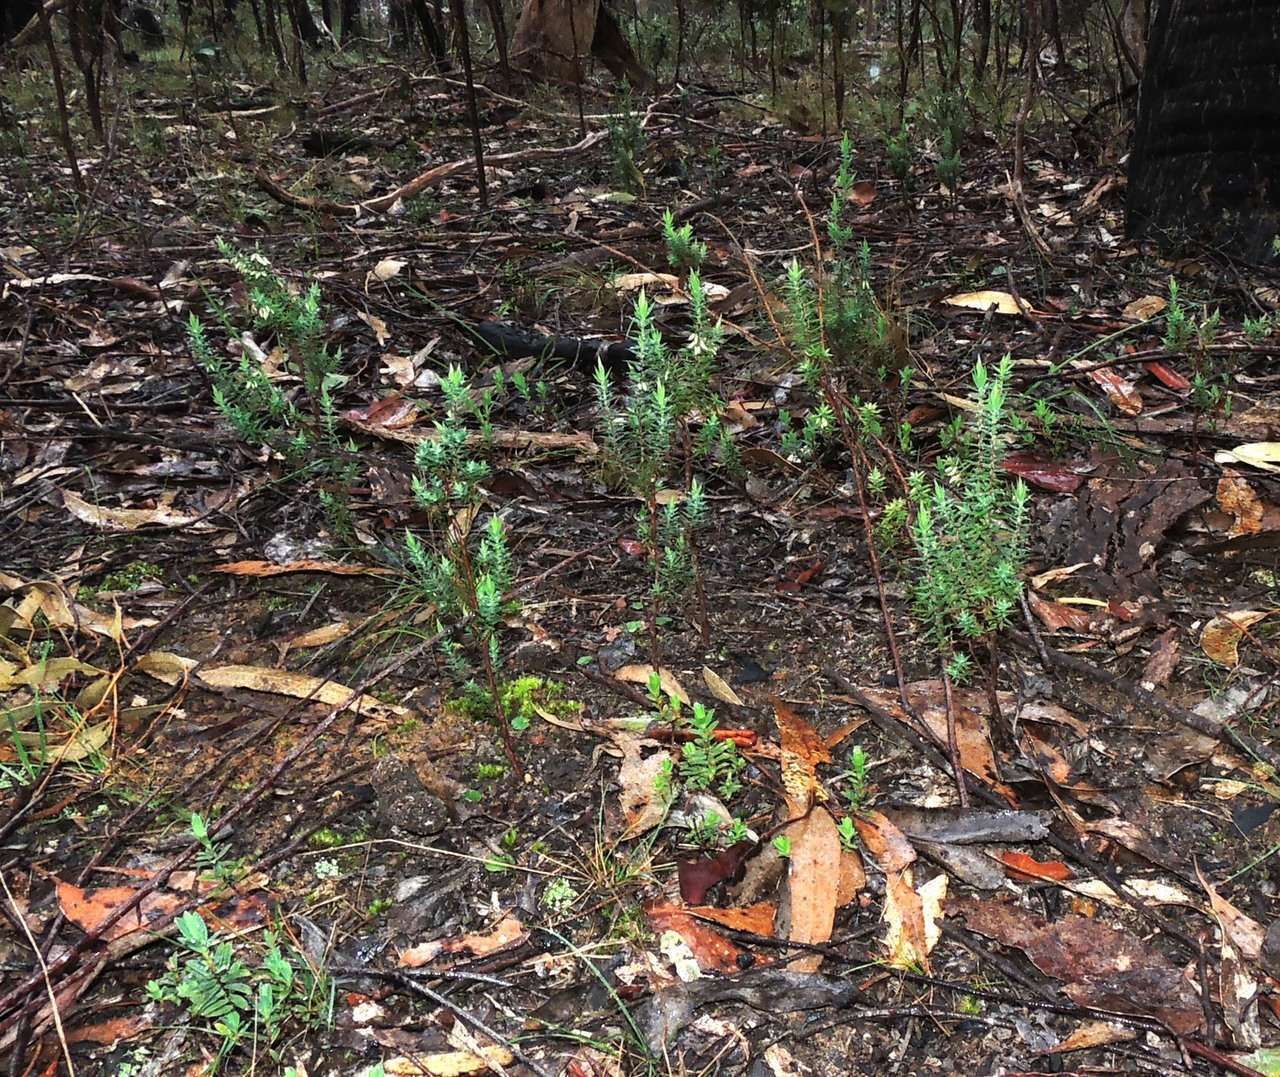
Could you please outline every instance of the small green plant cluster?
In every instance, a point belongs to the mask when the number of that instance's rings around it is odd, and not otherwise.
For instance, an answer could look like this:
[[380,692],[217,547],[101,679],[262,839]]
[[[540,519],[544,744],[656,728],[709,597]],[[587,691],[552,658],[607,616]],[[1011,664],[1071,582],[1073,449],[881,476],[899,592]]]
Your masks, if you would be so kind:
[[1243,321],[1243,333],[1247,341],[1252,344],[1266,343],[1280,328],[1280,313],[1272,312],[1254,318],[1246,316]]
[[[741,775],[747,764],[734,740],[717,736],[718,726],[714,710],[695,701],[687,716],[679,698],[664,692],[659,674],[651,673],[647,684],[648,696],[658,722],[667,725],[673,733],[686,733],[691,736],[682,746],[678,763],[667,760],[654,779],[655,791],[663,802],[669,804],[676,798],[677,785],[690,793],[713,789],[728,802],[742,790]],[[713,813],[692,825],[689,841],[701,847],[713,847],[723,842],[730,846],[747,838],[746,824],[737,818],[726,826],[720,817]]]
[[957,682],[967,680],[972,658],[961,647],[972,640],[987,639],[1006,625],[1017,608],[1022,592],[1021,574],[1027,554],[1028,492],[1024,482],[1006,483],[1001,467],[1008,424],[1006,409],[1012,360],[1006,355],[992,375],[980,361],[973,372],[977,409],[970,429],[953,445],[953,452],[938,462],[938,478],[931,483],[919,472],[909,478],[915,513],[912,533],[918,556],[918,575],[911,592],[915,611],[928,637],[948,662],[948,672]]
[[658,327],[652,302],[643,291],[636,300],[634,314],[635,358],[629,365],[626,389],[619,395],[602,361],[596,366],[595,391],[601,431],[602,459],[607,477],[623,480],[642,504],[637,514],[637,528],[647,553],[652,580],[650,620],[651,648],[657,654],[656,622],[662,608],[678,602],[699,586],[695,534],[710,522],[703,485],[695,478],[687,484],[681,504],[671,499],[659,507],[664,485],[682,459],[685,475],[691,477],[695,461],[716,455],[730,467],[736,456],[733,441],[718,419],[720,405],[713,384],[723,329],[710,313],[699,273],[691,269],[687,279],[692,329],[680,349],[669,349]]
[[252,333],[272,337],[284,355],[286,369],[301,381],[301,396],[296,400],[266,375],[255,347],[247,346],[251,336],[237,328],[228,309],[215,299],[210,305],[228,341],[239,342],[240,354],[234,361],[210,342],[206,328],[198,316],[192,313],[186,329],[194,357],[210,378],[215,405],[243,440],[279,452],[291,466],[322,481],[320,499],[337,534],[347,537],[352,530],[347,491],[357,477],[353,446],[341,439],[334,390],[344,384],[342,349],[330,350],[326,343],[319,284],[314,281],[297,295],[260,252],[245,253],[220,237],[216,244],[221,255],[241,277],[247,289],[247,303]]
[[626,87],[618,101],[616,109],[605,117],[610,159],[612,163],[614,180],[622,190],[637,194],[645,189],[645,182],[640,162],[646,142],[640,114],[636,111],[630,88]]
[[664,211],[661,223],[662,234],[669,264],[679,272],[695,271],[700,269],[707,256],[708,251],[707,244],[695,237],[693,226],[688,223],[677,226],[672,211],[668,209]]
[[244,873],[244,866],[241,860],[228,858],[225,846],[217,842],[206,821],[200,814],[193,812],[190,817],[189,827],[192,835],[200,845],[196,858],[196,864],[204,871],[205,877],[226,885],[234,884]]
[[934,166],[939,183],[955,197],[963,170],[961,153],[967,124],[967,102],[962,92],[956,89],[940,89],[926,102],[925,115],[935,137],[937,157]]
[[695,792],[714,787],[724,799],[729,800],[741,789],[740,775],[745,766],[745,760],[733,740],[717,737],[718,724],[713,710],[696,701],[692,706],[688,721],[693,737],[682,746],[679,768],[681,778],[686,788]]
[[[491,435],[491,395],[473,396],[464,373],[455,365],[441,382],[446,404],[443,418],[435,422],[435,436],[419,445],[415,454],[416,473],[411,483],[415,501],[433,519],[433,543],[425,543],[411,531],[406,531],[405,559],[409,585],[418,598],[435,607],[440,650],[451,673],[464,685],[467,696],[486,696],[497,716],[504,745],[515,762],[498,680],[502,662],[500,632],[504,618],[516,609],[510,594],[514,581],[514,567],[504,523],[500,515],[492,514],[476,542],[471,524],[479,513],[484,496],[481,485],[491,472],[487,462],[472,454],[468,418],[479,423],[479,439],[486,442]],[[475,680],[477,665],[483,676],[483,686]]]
[[220,1042],[210,1073],[216,1072],[231,1053],[250,1034],[259,1050],[264,1047],[269,1051],[279,1041],[287,1021],[300,1021],[309,1026],[327,1023],[332,1011],[333,985],[303,962],[297,967],[286,958],[272,932],[266,935],[266,949],[260,965],[250,966],[238,957],[232,942],[211,931],[198,912],[187,911],[176,920],[178,950],[168,960],[164,974],[146,984],[147,994],[153,1001],[181,1006],[192,1020],[199,1022]]
[[910,193],[911,183],[915,154],[912,144],[910,130],[904,121],[896,131],[886,134],[884,141],[886,159],[890,172],[898,182],[904,196]]
[[[1177,280],[1170,276],[1165,320],[1164,345],[1171,352],[1189,354],[1193,360],[1194,368],[1191,380],[1190,400],[1196,408],[1205,412],[1219,412],[1229,417],[1231,410],[1231,368],[1211,352],[1221,325],[1221,311],[1217,309],[1210,313],[1202,309],[1199,317],[1183,302]],[[1252,328],[1255,333],[1262,328],[1255,323]],[[1251,327],[1246,322],[1246,334]]]
[[846,221],[849,199],[855,180],[852,143],[846,133],[840,145],[840,158],[827,220],[827,230],[833,257],[822,284],[816,267],[812,272],[795,259],[789,264],[783,286],[792,343],[801,360],[801,370],[810,386],[816,389],[825,377],[868,379],[888,364],[894,353],[891,320],[878,301],[871,278],[871,250],[865,241],[855,247],[853,228]]

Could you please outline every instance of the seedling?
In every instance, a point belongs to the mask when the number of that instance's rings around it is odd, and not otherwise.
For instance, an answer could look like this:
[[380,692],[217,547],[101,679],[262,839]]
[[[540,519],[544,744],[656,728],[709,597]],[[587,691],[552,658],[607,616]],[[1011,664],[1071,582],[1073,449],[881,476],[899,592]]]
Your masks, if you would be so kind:
[[725,800],[731,799],[741,788],[739,776],[746,763],[733,740],[716,736],[718,725],[713,710],[695,701],[689,721],[695,739],[683,744],[679,768],[680,776],[687,789],[695,791],[702,790],[715,786]]
[[1006,403],[1012,360],[1006,355],[992,377],[980,361],[973,374],[977,405],[971,428],[954,444],[955,453],[939,460],[938,476],[931,485],[921,473],[911,475],[909,482],[916,510],[912,532],[917,552],[917,577],[912,587],[912,602],[927,639],[936,649],[942,664],[947,703],[948,741],[962,805],[968,803],[957,749],[951,683],[967,681],[973,668],[969,648],[980,639],[991,647],[994,684],[996,635],[1011,619],[1022,594],[1021,575],[1027,554],[1028,490],[1020,479],[1010,487],[1001,471],[1007,423]]
[[[471,454],[467,416],[479,422],[481,440],[488,440],[490,398],[482,396],[477,404],[459,367],[452,367],[442,382],[446,403],[445,417],[436,423],[436,437],[419,445],[415,457],[418,470],[411,484],[416,502],[435,519],[435,549],[430,549],[411,531],[405,533],[406,564],[411,585],[421,599],[436,606],[439,646],[449,669],[470,697],[486,696],[494,712],[508,759],[518,773],[522,769],[515,751],[498,681],[502,662],[500,635],[503,619],[516,608],[509,594],[515,578],[504,522],[498,514],[491,515],[477,543],[472,540],[471,525],[484,500],[481,484],[490,473],[488,463]],[[474,679],[477,666],[484,679],[483,689]]]
[[299,969],[282,953],[274,933],[267,931],[261,965],[251,966],[238,957],[232,943],[210,930],[198,912],[187,911],[176,919],[178,952],[169,957],[164,974],[146,984],[147,994],[153,1001],[179,1005],[219,1041],[216,1058],[208,1072],[214,1073],[250,1032],[276,1056],[275,1045],[280,1041],[287,1020],[300,1020],[309,1026],[327,1022],[332,1011],[333,985],[303,962]]
[[792,843],[790,837],[784,834],[778,834],[773,837],[771,841],[771,845],[778,856],[783,859],[789,858],[792,853]]
[[625,481],[642,505],[637,515],[637,528],[647,552],[652,581],[649,598],[649,627],[651,659],[655,669],[660,665],[657,628],[662,611],[694,591],[699,597],[705,636],[707,621],[696,554],[695,533],[709,521],[702,483],[690,479],[681,505],[669,500],[663,507],[658,504],[663,485],[683,454],[685,475],[691,479],[696,446],[708,453],[713,445],[730,451],[733,444],[721,427],[704,422],[701,437],[690,431],[696,416],[713,416],[719,407],[712,385],[723,329],[710,315],[699,274],[692,271],[687,278],[692,322],[690,337],[677,352],[669,349],[656,324],[654,306],[643,291],[637,299],[634,313],[635,359],[630,365],[626,392],[617,400],[612,379],[601,360],[596,367],[595,388],[601,433],[602,454],[607,476]]
[[[236,361],[214,347],[199,316],[191,315],[186,329],[194,357],[210,378],[215,405],[244,441],[279,453],[302,474],[317,478],[323,484],[318,497],[336,533],[345,536],[353,532],[347,494],[359,471],[354,461],[355,445],[340,438],[334,390],[346,382],[341,349],[330,350],[326,344],[319,285],[314,281],[296,295],[260,252],[245,253],[219,237],[217,250],[240,276],[247,288],[250,332],[237,329],[228,310],[214,299],[210,303],[228,341],[241,349]],[[252,335],[274,340],[283,354],[286,368],[301,380],[301,393],[296,399],[280,388],[264,371],[267,357]]]
[[617,110],[605,117],[610,157],[613,165],[614,179],[622,190],[634,193],[644,191],[645,181],[639,164],[643,151],[645,139],[641,118],[635,110],[632,95],[628,86],[619,100]]
[[678,271],[682,272],[699,270],[706,258],[708,251],[706,243],[696,239],[692,225],[687,223],[677,226],[672,211],[668,208],[663,214],[661,226],[669,264]]
[[1007,355],[991,376],[980,361],[974,369],[977,411],[969,434],[957,443],[955,453],[938,461],[939,476],[931,485],[919,472],[910,477],[916,510],[913,534],[918,554],[918,577],[912,590],[913,604],[931,642],[950,660],[965,642],[986,638],[1007,625],[1022,595],[1021,573],[1026,556],[1029,493],[1021,479],[1011,485],[1003,480],[1000,464],[1004,451],[1007,387],[1013,364]]

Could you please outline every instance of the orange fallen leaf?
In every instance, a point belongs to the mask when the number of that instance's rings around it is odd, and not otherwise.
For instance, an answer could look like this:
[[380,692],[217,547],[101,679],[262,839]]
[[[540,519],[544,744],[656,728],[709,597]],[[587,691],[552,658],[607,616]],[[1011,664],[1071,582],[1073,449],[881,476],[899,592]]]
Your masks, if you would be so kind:
[[692,915],[692,910],[663,903],[655,903],[645,907],[645,913],[653,930],[660,934],[667,931],[675,932],[690,949],[701,971],[728,974],[741,973],[739,959],[745,952],[713,927]]
[[292,573],[314,572],[350,576],[365,575],[382,576],[394,574],[390,569],[312,559],[302,559],[282,564],[260,560],[243,560],[210,567],[209,572],[263,578]]
[[529,937],[529,933],[522,922],[515,917],[507,916],[488,934],[468,934],[451,939],[435,940],[404,950],[399,954],[399,966],[414,968],[423,966],[442,956],[460,956],[481,957],[521,943]]
[[1254,488],[1236,471],[1227,468],[1217,484],[1216,496],[1219,506],[1235,520],[1227,533],[1232,537],[1260,532],[1265,510]]
[[1026,854],[1015,851],[1004,851],[999,857],[1010,875],[1016,878],[1056,881],[1066,880],[1073,876],[1073,872],[1065,863],[1058,861],[1041,862]]
[[1109,401],[1121,412],[1130,416],[1136,416],[1142,413],[1144,406],[1140,393],[1134,385],[1114,370],[1107,368],[1089,370],[1089,377],[1104,389]]
[[[788,825],[783,832],[791,843],[784,899],[778,914],[778,933],[791,940],[806,943],[824,943],[830,940],[837,908],[840,877],[841,844],[835,822],[826,810],[815,806],[806,816]],[[787,966],[792,972],[815,972],[822,963],[822,954],[808,953],[794,959]]]

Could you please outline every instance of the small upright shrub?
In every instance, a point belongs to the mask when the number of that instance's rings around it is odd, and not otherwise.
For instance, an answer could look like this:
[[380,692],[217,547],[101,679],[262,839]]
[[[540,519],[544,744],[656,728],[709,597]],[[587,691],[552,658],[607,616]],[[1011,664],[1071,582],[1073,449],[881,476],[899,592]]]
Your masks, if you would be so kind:
[[[598,364],[595,379],[602,459],[608,478],[624,482],[644,504],[637,515],[637,530],[646,548],[651,575],[649,628],[652,659],[658,665],[657,619],[662,608],[672,606],[693,591],[699,595],[705,633],[706,619],[696,553],[695,535],[710,519],[702,484],[692,474],[696,460],[716,455],[732,467],[734,444],[717,417],[721,405],[713,386],[723,329],[710,313],[699,272],[690,270],[686,285],[690,300],[691,328],[685,343],[675,351],[666,344],[657,325],[653,305],[644,292],[637,298],[634,311],[635,360],[630,363],[625,390],[619,395],[603,362]],[[658,504],[663,486],[678,469],[687,477],[682,504]]]
[[634,193],[643,191],[645,182],[640,163],[644,147],[645,138],[640,115],[635,109],[631,92],[628,86],[618,101],[615,110],[606,116],[609,152],[613,168],[613,179],[623,190]]
[[435,607],[440,650],[452,675],[460,682],[469,698],[483,698],[495,714],[505,750],[514,768],[520,769],[499,683],[502,664],[500,632],[504,618],[513,611],[514,568],[504,523],[495,512],[475,539],[472,524],[485,498],[481,485],[491,472],[487,462],[471,454],[472,432],[466,424],[469,417],[479,422],[482,442],[490,430],[487,397],[476,403],[462,370],[455,365],[441,382],[446,404],[443,418],[435,423],[435,437],[419,445],[414,456],[417,471],[411,483],[415,501],[434,520],[433,542],[429,546],[410,530],[405,533],[405,560],[411,586],[420,598]]
[[[319,284],[314,282],[296,293],[259,252],[245,253],[219,237],[217,248],[247,286],[248,331],[236,327],[230,310],[214,299],[210,305],[229,343],[236,342],[240,350],[236,359],[212,344],[202,319],[192,313],[186,328],[195,359],[209,376],[215,405],[244,442],[278,452],[294,468],[321,481],[320,499],[337,534],[346,536],[352,531],[347,491],[358,475],[353,446],[340,436],[334,390],[344,383],[342,349],[330,349],[326,343]],[[286,369],[301,381],[300,391],[289,394],[267,376],[255,335],[282,350]]]
[[708,249],[706,243],[695,238],[693,226],[688,223],[676,226],[672,210],[666,209],[660,222],[669,265],[681,272],[699,269],[706,258]]
[[911,530],[918,556],[916,579],[912,589],[913,607],[930,643],[937,648],[952,679],[964,682],[972,666],[968,648],[974,641],[987,640],[1007,625],[1018,605],[1022,592],[1021,574],[1027,554],[1028,492],[1024,482],[1007,483],[1001,465],[1005,449],[1007,391],[1012,362],[1006,355],[992,376],[980,361],[973,372],[977,410],[971,426],[955,445],[952,453],[938,462],[938,477],[931,483],[919,472],[909,479],[916,513]]

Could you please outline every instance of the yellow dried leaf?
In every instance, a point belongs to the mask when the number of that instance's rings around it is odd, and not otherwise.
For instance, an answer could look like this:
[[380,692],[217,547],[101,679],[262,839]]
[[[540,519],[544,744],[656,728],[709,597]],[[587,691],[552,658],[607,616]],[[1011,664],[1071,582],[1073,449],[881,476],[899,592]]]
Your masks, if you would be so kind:
[[1244,610],[1218,615],[1207,623],[1201,633],[1200,644],[1205,654],[1213,661],[1229,667],[1239,665],[1238,645],[1246,630],[1266,617],[1273,611]]
[[986,313],[994,306],[996,313],[1015,316],[1023,314],[1022,308],[1010,293],[1001,291],[984,290],[964,293],[947,297],[942,301],[948,305]]

